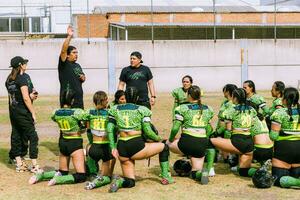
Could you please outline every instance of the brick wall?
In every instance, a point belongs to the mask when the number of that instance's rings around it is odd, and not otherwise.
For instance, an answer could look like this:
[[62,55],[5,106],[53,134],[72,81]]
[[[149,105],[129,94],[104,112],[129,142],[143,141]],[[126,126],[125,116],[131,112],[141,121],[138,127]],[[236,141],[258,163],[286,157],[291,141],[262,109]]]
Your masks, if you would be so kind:
[[[90,15],[90,37],[100,37],[105,38],[109,36],[109,22],[136,22],[147,23],[151,22],[151,14],[147,13],[127,13],[125,14],[117,13],[103,15],[101,14],[96,14]],[[170,22],[187,23],[200,23],[213,22],[213,13],[155,13],[153,17],[153,21],[157,23],[166,23]],[[274,13],[218,13],[218,22],[223,23],[274,23]],[[77,36],[81,38],[83,37],[87,37],[87,15],[80,14],[82,15],[76,15]],[[300,23],[300,13],[277,13],[277,23]]]

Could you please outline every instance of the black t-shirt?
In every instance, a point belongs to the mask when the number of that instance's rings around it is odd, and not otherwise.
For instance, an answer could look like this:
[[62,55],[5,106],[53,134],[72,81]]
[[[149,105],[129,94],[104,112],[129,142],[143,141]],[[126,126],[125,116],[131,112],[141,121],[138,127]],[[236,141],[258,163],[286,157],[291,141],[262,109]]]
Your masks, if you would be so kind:
[[20,74],[19,73],[14,81],[12,80],[6,81],[5,85],[9,94],[9,100],[10,106],[17,108],[25,109],[29,110],[28,109],[25,103],[22,95],[21,88],[23,86],[27,86],[28,88],[28,94],[32,93],[34,87],[33,86],[31,79],[29,75],[25,73],[21,74],[23,75]]
[[78,63],[74,62],[69,62],[67,59],[64,63],[59,56],[58,73],[59,73],[60,89],[60,104],[62,104],[61,102],[61,98],[64,90],[70,89],[74,91],[75,93],[75,97],[73,105],[74,108],[83,108],[83,94],[82,83],[79,78],[80,74],[84,74],[81,67]]
[[141,67],[136,68],[129,66],[122,69],[119,80],[124,82],[126,83],[126,87],[135,87],[138,89],[139,101],[142,102],[149,101],[148,92],[148,87],[147,82],[153,78],[153,76],[151,72],[149,67],[142,65],[139,66]]

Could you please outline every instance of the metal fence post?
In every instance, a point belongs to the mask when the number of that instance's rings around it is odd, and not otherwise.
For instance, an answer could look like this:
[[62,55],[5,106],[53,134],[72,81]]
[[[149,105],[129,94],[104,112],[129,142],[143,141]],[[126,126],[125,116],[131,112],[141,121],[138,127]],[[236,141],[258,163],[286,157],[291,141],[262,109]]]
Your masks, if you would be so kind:
[[116,74],[116,60],[115,45],[115,41],[114,41],[110,38],[111,39],[107,39],[107,48],[108,66],[108,90],[110,95],[114,94],[114,93],[116,89],[116,78],[115,80]]
[[240,44],[241,48],[241,86],[242,86],[244,81],[248,80],[248,44],[247,39],[242,39]]

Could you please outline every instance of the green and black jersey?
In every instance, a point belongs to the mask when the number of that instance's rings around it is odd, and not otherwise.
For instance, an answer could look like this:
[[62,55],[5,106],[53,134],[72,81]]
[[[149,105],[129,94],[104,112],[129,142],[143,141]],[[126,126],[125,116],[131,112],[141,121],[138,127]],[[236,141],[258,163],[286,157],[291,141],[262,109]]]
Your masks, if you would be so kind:
[[84,110],[80,109],[62,108],[61,109],[55,110],[52,115],[51,119],[57,123],[60,129],[64,136],[62,137],[67,138],[74,138],[70,136],[71,137],[66,136],[69,134],[72,134],[80,132],[82,132],[86,129],[84,127],[83,129],[80,122],[82,121],[86,121],[87,119],[87,114]]

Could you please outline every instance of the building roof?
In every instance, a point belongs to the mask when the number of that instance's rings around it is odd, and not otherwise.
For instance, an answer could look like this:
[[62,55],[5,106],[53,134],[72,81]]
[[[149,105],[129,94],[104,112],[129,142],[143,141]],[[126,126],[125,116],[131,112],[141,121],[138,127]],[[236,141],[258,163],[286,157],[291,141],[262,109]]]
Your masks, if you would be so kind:
[[[213,27],[215,23],[153,23],[153,27]],[[215,26],[220,27],[274,27],[274,23],[216,23]],[[111,26],[120,27],[118,28],[137,27],[151,27],[152,23],[141,23],[123,22],[120,22],[116,23],[110,23]],[[300,27],[300,23],[279,23],[275,25],[278,27]]]

